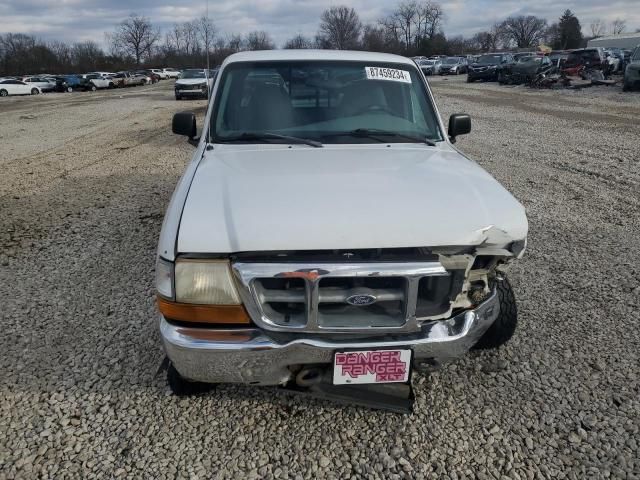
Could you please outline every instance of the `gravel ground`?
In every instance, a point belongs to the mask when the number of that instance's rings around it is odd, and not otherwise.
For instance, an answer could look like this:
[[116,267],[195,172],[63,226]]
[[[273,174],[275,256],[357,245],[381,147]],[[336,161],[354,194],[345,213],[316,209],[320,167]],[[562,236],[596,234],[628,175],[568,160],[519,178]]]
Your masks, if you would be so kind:
[[577,92],[533,91],[487,84],[465,84],[461,78],[435,78],[432,85],[443,115],[464,110],[474,117],[474,130],[457,144],[505,184],[528,209],[530,232],[528,253],[512,267],[511,276],[520,307],[520,327],[512,341],[497,352],[476,352],[436,373],[415,378],[416,412],[408,417],[280,395],[272,389],[225,385],[212,393],[185,400],[171,396],[159,367],[163,357],[157,332],[153,290],[154,252],[163,214],[175,184],[193,149],[169,131],[172,112],[192,107],[203,113],[204,101],[174,102],[168,83],[123,91],[44,96],[0,101],[0,321],[0,478],[156,478],[476,478],[480,479],[589,478],[640,478],[640,336],[639,332],[640,256],[640,94],[623,94],[616,88],[599,87]]

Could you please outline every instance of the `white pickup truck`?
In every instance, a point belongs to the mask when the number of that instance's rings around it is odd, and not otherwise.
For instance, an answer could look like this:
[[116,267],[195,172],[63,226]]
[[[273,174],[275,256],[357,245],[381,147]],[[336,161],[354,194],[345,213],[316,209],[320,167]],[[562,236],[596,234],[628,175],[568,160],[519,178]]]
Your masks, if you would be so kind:
[[168,206],[158,246],[156,276],[161,336],[169,360],[168,383],[177,395],[201,390],[203,384],[232,382],[256,385],[278,385],[323,393],[362,388],[361,384],[410,384],[411,370],[430,370],[476,346],[490,349],[507,341],[515,330],[517,318],[514,295],[503,269],[525,251],[528,227],[524,207],[490,175],[454,147],[456,136],[470,132],[470,118],[463,114],[451,115],[447,130],[441,120],[426,79],[414,62],[401,56],[363,52],[295,50],[238,53],[228,57],[219,70],[200,135],[193,112],[175,114],[172,132],[187,136],[197,148]]

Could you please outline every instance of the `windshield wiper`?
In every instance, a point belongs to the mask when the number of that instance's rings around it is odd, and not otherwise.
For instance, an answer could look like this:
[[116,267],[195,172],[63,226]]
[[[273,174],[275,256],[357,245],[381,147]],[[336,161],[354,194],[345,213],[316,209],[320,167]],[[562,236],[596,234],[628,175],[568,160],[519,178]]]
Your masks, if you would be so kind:
[[385,140],[376,137],[385,136],[397,137],[415,141],[413,142],[424,143],[430,146],[436,146],[436,143],[425,137],[418,137],[380,129],[361,128],[350,131],[331,134],[327,136],[347,136],[371,138],[383,142]]
[[317,148],[324,146],[321,142],[305,138],[289,136],[268,132],[245,132],[234,136],[217,138],[221,143],[241,141],[260,140],[268,140],[272,139],[277,140],[285,140],[290,143],[301,144],[305,144]]

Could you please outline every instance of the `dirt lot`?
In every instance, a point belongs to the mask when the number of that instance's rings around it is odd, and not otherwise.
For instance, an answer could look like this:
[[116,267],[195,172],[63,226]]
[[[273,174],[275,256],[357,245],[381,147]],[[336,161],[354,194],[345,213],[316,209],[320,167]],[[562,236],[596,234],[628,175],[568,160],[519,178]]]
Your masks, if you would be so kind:
[[204,101],[175,102],[169,84],[116,91],[4,99],[0,103],[0,326],[0,478],[349,478],[640,478],[640,315],[638,307],[640,285],[640,94],[622,94],[618,88],[599,87],[577,92],[533,91],[487,84],[465,84],[461,78],[433,78],[432,85],[443,115],[463,111],[472,114],[475,130],[457,144],[507,186],[527,208],[530,224],[528,254],[510,271],[520,308],[520,327],[511,343],[497,352],[476,353],[431,375],[415,377],[416,413],[407,417],[280,396],[273,390],[227,385],[205,396],[180,401],[171,395],[158,368],[163,358],[157,333],[153,287],[154,251],[165,208],[174,186],[191,154],[192,147],[169,132],[172,112],[189,108],[204,109]]

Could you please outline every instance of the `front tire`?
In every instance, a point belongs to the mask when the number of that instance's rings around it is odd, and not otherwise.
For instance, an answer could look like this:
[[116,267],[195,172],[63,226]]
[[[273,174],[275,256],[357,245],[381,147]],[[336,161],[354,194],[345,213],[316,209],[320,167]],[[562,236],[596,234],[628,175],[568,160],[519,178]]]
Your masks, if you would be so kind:
[[41,92],[36,88],[32,88],[31,93],[31,95],[37,95]]
[[8,91],[4,89],[1,89],[0,92],[0,97],[4,97],[8,96]]
[[216,385],[197,382],[192,382],[187,380],[182,377],[172,364],[170,364],[167,371],[167,382],[173,394],[179,397],[185,397],[207,392],[213,389]]
[[494,349],[504,344],[510,340],[516,330],[517,322],[517,307],[514,293],[508,279],[506,278],[496,280],[496,289],[498,297],[500,313],[494,322],[475,345],[474,349]]
[[73,88],[69,86],[67,87],[66,88],[66,92],[71,93],[73,90]]
[[175,97],[176,101],[180,101],[182,98],[181,96],[176,94]]

